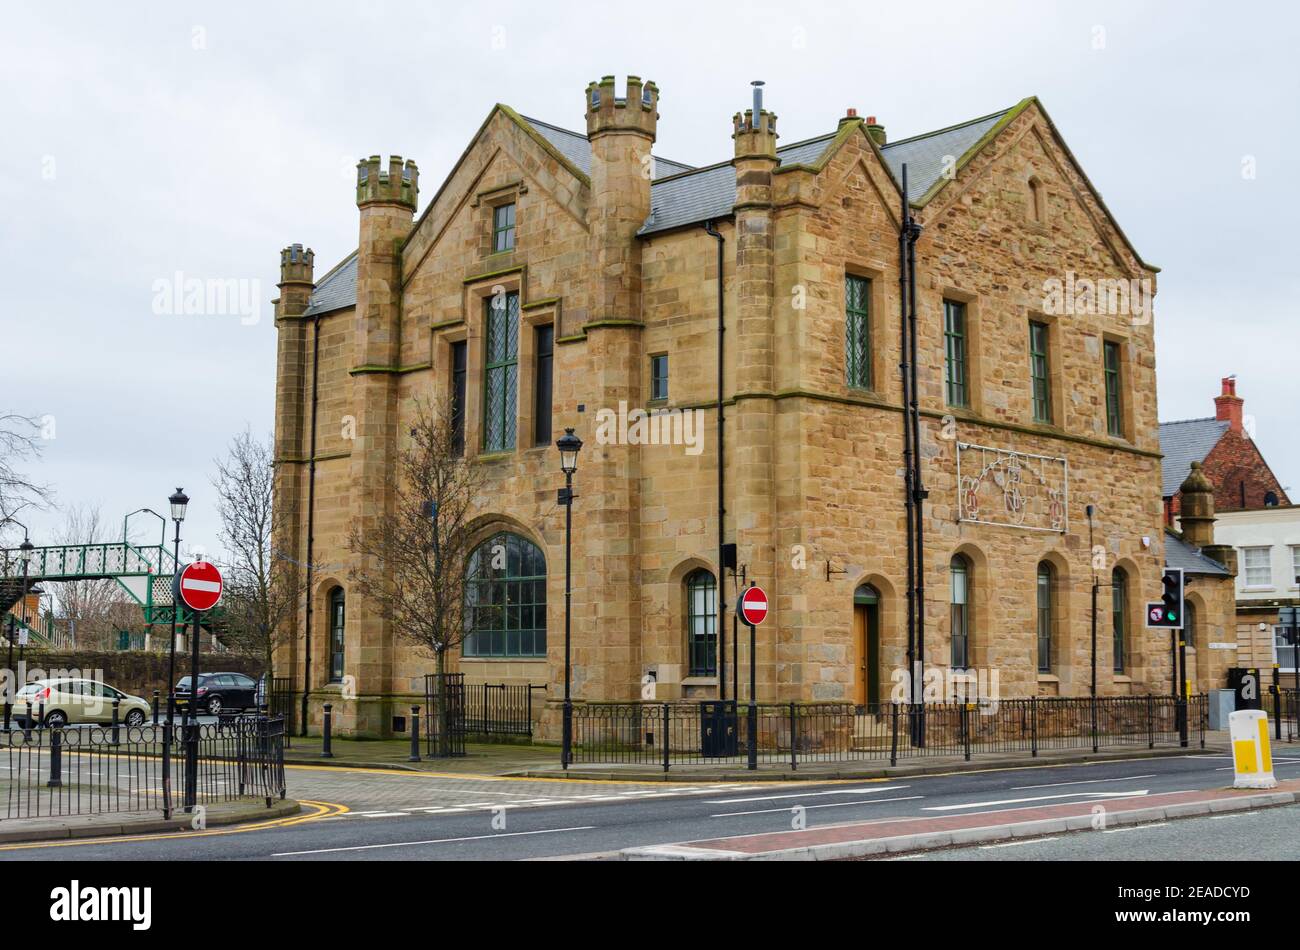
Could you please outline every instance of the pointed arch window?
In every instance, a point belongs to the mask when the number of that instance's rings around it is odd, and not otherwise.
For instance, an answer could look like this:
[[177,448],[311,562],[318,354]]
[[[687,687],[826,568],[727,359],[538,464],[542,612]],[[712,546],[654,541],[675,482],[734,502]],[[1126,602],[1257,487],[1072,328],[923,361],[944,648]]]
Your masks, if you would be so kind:
[[344,675],[345,637],[345,595],[342,587],[335,587],[330,592],[328,600],[329,634],[329,683],[341,683]]
[[1050,673],[1052,668],[1053,588],[1053,568],[1049,562],[1043,561],[1038,564],[1036,587],[1036,605],[1038,660],[1038,672],[1043,673]]
[[1121,568],[1115,568],[1112,573],[1112,612],[1113,634],[1113,672],[1122,674],[1125,669],[1125,656],[1128,638],[1127,633],[1128,583],[1127,573]]

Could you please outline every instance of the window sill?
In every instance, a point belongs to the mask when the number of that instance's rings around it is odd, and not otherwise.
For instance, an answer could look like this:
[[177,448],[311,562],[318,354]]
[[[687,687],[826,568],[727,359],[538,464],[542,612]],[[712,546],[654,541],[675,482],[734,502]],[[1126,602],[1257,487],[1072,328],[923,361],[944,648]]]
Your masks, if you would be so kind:
[[1133,681],[1131,677],[1123,673],[1113,673],[1112,680],[1115,683],[1120,683],[1131,684]]
[[481,453],[477,455],[475,460],[479,462],[490,462],[499,461],[511,458],[516,454],[516,449],[505,450]]
[[547,660],[546,655],[495,656],[479,656],[462,654],[461,658],[462,662],[507,663],[541,663]]
[[682,687],[699,686],[718,686],[718,678],[715,676],[711,677],[703,676],[690,676],[681,681]]
[[1037,681],[1040,683],[1059,683],[1060,679],[1059,676],[1048,673],[1039,672],[1037,675]]

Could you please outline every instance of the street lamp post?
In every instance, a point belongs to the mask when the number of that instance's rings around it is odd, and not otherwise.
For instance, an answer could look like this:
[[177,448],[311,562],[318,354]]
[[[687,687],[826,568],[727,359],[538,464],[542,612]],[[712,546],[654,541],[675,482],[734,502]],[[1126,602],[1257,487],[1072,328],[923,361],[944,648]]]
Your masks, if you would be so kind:
[[[11,609],[8,624],[8,648],[7,667],[13,680],[5,690],[4,715],[4,728],[6,732],[10,727],[12,712],[12,701],[14,688],[18,685],[19,678],[14,666],[13,651],[15,636],[15,615]],[[19,559],[22,565],[22,596],[24,615],[26,610],[27,584],[29,573],[29,564],[34,548],[29,539],[26,526],[12,519],[7,520],[24,528],[24,539],[19,548]],[[20,663],[22,654],[20,647]]]
[[[180,527],[185,518],[189,498],[179,486],[173,495],[169,497],[170,513],[175,525],[174,550],[173,605],[171,621],[171,633],[169,650],[167,723],[170,730],[174,718],[175,696],[175,667],[178,618],[181,605],[179,594],[179,555]],[[193,699],[195,684],[191,683],[191,694]]]
[[561,467],[566,479],[565,487],[558,491],[557,502],[566,508],[565,543],[565,613],[564,668],[564,693],[562,747],[562,766],[567,769],[571,761],[572,741],[571,654],[571,544],[573,492],[572,483],[577,463],[577,457],[583,443],[570,426],[555,444],[561,455]]

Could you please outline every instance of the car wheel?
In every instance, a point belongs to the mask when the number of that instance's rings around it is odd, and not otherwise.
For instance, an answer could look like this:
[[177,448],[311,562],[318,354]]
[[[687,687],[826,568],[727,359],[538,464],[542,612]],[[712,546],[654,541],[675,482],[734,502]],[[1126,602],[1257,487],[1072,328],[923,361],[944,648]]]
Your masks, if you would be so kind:
[[222,712],[223,706],[220,696],[212,696],[207,703],[207,710],[210,715],[217,716]]
[[129,727],[139,727],[145,722],[145,714],[141,710],[135,709],[128,712],[125,718],[125,724]]
[[46,713],[44,720],[44,725],[48,728],[61,728],[68,725],[68,717],[62,710],[52,710]]

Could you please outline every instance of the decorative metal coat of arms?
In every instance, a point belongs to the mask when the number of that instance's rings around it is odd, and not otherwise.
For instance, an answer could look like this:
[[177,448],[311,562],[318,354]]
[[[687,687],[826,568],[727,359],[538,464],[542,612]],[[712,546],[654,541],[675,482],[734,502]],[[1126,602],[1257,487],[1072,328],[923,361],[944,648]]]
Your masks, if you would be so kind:
[[1068,528],[1068,464],[1067,459],[957,442],[958,521],[962,521],[1064,533]]

